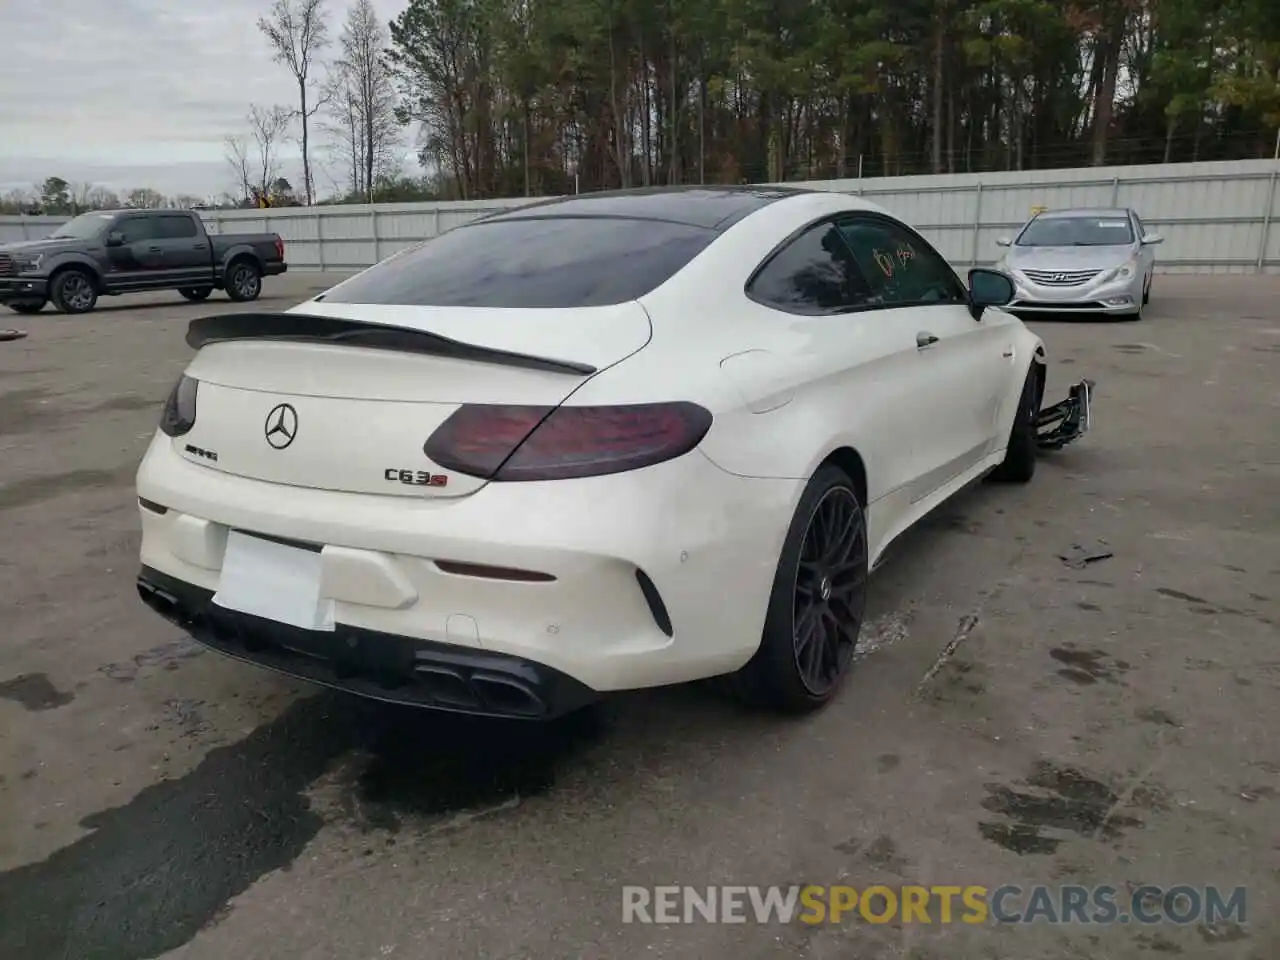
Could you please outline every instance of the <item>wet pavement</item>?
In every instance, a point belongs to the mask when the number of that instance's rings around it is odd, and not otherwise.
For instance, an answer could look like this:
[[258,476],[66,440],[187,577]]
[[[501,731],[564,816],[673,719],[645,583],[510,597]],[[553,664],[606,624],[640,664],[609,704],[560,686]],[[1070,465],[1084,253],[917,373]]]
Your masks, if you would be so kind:
[[[1280,506],[1280,321],[1277,279],[1158,277],[1151,314],[1142,323],[1036,323],[1050,350],[1052,394],[1085,374],[1098,380],[1096,429],[1080,444],[1046,457],[1028,488],[977,485],[910,532],[874,578],[863,656],[838,701],[820,715],[792,721],[744,712],[703,685],[624,695],[547,726],[444,717],[368,703],[287,680],[204,651],[143,608],[133,590],[139,537],[130,483],[165,394],[190,353],[181,340],[187,319],[231,306],[159,296],[118,300],[87,317],[24,316],[27,338],[0,347],[0,762],[0,958],[81,960],[442,957],[937,958],[1191,957],[1268,960],[1280,950],[1276,911],[1280,882]],[[1130,925],[801,924],[622,924],[623,884],[1033,884],[1247,886],[1246,923]],[[325,281],[298,273],[269,284],[261,307],[285,307]]]

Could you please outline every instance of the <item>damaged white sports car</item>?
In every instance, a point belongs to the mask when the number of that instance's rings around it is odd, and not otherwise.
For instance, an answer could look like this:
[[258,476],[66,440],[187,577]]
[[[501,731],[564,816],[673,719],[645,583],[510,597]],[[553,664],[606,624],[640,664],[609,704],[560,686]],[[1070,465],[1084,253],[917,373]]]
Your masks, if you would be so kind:
[[171,394],[136,480],[143,531],[138,589],[146,604],[219,651],[299,677],[384,700],[489,715],[548,719],[609,692],[725,675],[752,701],[797,710],[826,704],[851,664],[862,621],[868,574],[893,538],[980,475],[1018,482],[1032,479],[1039,447],[1064,445],[1089,429],[1090,384],[1083,380],[1062,403],[1042,411],[1046,356],[1041,340],[1005,311],[1015,286],[999,271],[971,269],[967,285],[925,239],[886,211],[853,196],[791,189],[718,187],[603,193],[528,205],[460,227],[401,253],[284,313],[225,314],[192,321],[187,340],[198,352]]

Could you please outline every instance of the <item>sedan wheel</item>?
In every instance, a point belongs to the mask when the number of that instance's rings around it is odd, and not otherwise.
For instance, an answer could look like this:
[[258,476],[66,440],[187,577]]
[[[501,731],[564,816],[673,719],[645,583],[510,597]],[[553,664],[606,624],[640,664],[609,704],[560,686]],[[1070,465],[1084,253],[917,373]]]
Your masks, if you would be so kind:
[[866,588],[866,538],[862,512],[852,490],[837,485],[824,494],[812,516],[804,538],[795,581],[793,605],[793,639],[796,670],[807,691],[815,697],[827,696],[851,661],[861,624]]
[[850,477],[835,465],[822,466],[808,484],[789,527],[778,564],[759,648],[749,662],[729,682],[736,695],[752,704],[797,712],[815,710],[830,701],[852,662],[864,614],[868,571],[868,559],[865,515]]

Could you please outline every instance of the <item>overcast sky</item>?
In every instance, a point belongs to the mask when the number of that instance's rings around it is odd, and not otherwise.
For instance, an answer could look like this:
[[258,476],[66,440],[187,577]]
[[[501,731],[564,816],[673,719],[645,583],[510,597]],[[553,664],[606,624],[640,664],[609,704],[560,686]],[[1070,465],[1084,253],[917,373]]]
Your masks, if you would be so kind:
[[[74,183],[89,182],[121,191],[146,186],[168,194],[214,195],[233,188],[236,180],[224,158],[223,140],[228,134],[245,132],[244,117],[251,103],[296,106],[296,87],[287,67],[273,63],[268,43],[255,26],[271,0],[0,0],[0,192],[31,186],[54,174]],[[317,191],[322,195],[332,191],[332,178],[341,176],[320,150],[312,150]],[[384,22],[392,19],[405,7],[405,0],[373,0]],[[331,31],[336,38],[346,11],[346,0],[329,0]],[[293,154],[283,174],[301,188],[296,146],[289,146]]]

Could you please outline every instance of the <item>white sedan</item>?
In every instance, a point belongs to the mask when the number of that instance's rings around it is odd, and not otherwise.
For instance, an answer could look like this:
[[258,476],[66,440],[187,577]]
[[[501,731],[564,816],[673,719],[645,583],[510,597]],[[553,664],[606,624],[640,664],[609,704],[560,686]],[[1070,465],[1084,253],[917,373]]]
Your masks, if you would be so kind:
[[726,675],[750,701],[796,711],[829,702],[854,658],[869,575],[891,541],[943,501],[982,475],[1023,483],[1033,476],[1038,448],[1062,446],[1089,428],[1089,381],[1044,411],[1045,345],[1016,318],[1000,310],[1015,294],[1007,275],[975,268],[965,283],[925,239],[886,211],[852,196],[783,188],[707,188],[607,192],[529,205],[465,225],[399,254],[284,313],[229,314],[193,320],[186,339],[198,352],[174,388],[136,478],[142,526],[140,594],[146,604],[216,650],[281,672],[387,701],[489,715],[548,719],[610,692]]

